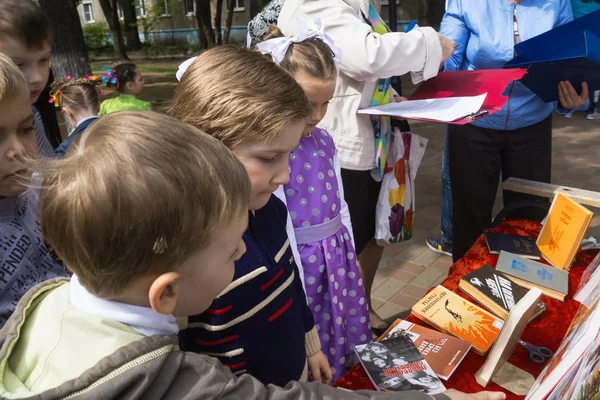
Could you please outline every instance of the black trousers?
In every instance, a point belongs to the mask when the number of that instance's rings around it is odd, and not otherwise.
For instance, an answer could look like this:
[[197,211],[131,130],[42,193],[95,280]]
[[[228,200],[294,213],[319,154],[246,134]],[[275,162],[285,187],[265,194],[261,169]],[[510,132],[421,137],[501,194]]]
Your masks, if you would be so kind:
[[[471,124],[463,125],[450,125],[448,130],[449,164],[453,206],[453,261],[458,261],[472,246],[480,235],[491,225],[493,207],[497,191],[498,173],[502,170],[502,181],[512,177],[542,182],[550,183],[551,177],[552,142],[552,115],[542,121],[533,125],[509,131],[480,128]],[[509,217],[540,221],[546,216],[532,207],[515,211]],[[513,202],[535,198],[526,194],[503,191],[504,207]]]

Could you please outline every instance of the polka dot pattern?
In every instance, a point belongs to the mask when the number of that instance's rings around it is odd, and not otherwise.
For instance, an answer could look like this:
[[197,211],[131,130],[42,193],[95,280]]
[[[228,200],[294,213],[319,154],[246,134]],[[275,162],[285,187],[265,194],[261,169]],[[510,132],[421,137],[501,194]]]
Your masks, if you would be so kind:
[[[336,234],[322,240],[298,246],[302,260],[307,298],[310,302],[309,306],[313,312],[324,352],[328,359],[334,373],[334,380],[339,379],[345,370],[345,355],[351,353],[355,345],[366,343],[370,337],[369,318],[364,289],[356,260],[356,256],[348,230],[343,225]],[[300,144],[290,155],[291,180],[285,187],[288,207],[294,228],[323,224],[337,217],[341,208],[338,183],[333,167],[335,147],[330,136],[323,130],[315,129],[310,136],[302,138]]]

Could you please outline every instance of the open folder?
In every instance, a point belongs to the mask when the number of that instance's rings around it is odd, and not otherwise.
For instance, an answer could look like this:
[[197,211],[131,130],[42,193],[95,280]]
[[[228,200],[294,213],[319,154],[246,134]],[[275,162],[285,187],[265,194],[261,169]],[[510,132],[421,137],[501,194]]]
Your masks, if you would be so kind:
[[558,100],[558,85],[560,81],[567,80],[571,82],[577,91],[581,92],[581,83],[585,81],[589,84],[590,91],[600,89],[600,10],[599,10],[515,45],[516,57],[505,64],[504,68],[528,68],[527,73],[520,81],[543,100],[549,102]]
[[[521,79],[525,73],[526,69],[501,69],[496,70],[456,71],[441,72],[435,77],[421,84],[413,94],[408,101],[363,109],[357,112],[361,114],[386,115],[397,118],[419,120],[461,125],[469,123],[501,110],[508,98],[503,95],[507,86],[511,81]],[[429,100],[422,104],[428,108],[419,115],[410,104],[421,105],[415,101]],[[429,111],[439,106],[439,117],[437,118]],[[454,112],[457,117],[450,119],[440,117],[450,115]],[[402,112],[407,109],[411,112]],[[459,110],[465,110],[462,114]]]

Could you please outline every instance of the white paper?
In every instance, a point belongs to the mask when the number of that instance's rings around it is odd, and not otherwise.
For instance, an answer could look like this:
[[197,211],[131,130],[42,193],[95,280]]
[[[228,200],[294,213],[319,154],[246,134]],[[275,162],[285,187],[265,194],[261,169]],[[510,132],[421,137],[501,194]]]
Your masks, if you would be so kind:
[[407,118],[422,118],[446,122],[450,122],[464,118],[470,114],[478,112],[481,108],[488,93],[485,93],[477,96],[459,97],[454,97],[420,100],[408,100],[400,102],[396,102],[364,109],[358,110],[358,114],[379,115]]

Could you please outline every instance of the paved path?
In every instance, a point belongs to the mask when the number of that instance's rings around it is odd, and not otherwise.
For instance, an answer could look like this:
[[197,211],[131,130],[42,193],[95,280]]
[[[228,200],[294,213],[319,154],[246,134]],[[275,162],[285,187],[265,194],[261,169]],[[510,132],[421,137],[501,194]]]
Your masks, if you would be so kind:
[[[450,257],[439,255],[429,250],[425,243],[425,237],[440,234],[441,192],[441,170],[445,125],[414,122],[410,124],[414,133],[429,138],[429,144],[422,163],[417,173],[416,186],[416,205],[415,236],[408,242],[387,246],[373,288],[373,299],[374,307],[381,317],[390,319],[407,312],[426,292],[429,288],[436,285],[445,279],[452,262]],[[565,119],[559,115],[554,115],[553,146],[553,160],[552,183],[591,190],[600,191],[600,120],[592,121],[585,120],[583,113],[576,113],[573,119]],[[596,215],[586,236],[592,235],[600,239],[600,209],[591,209]],[[494,215],[501,209],[501,190],[498,194]]]

